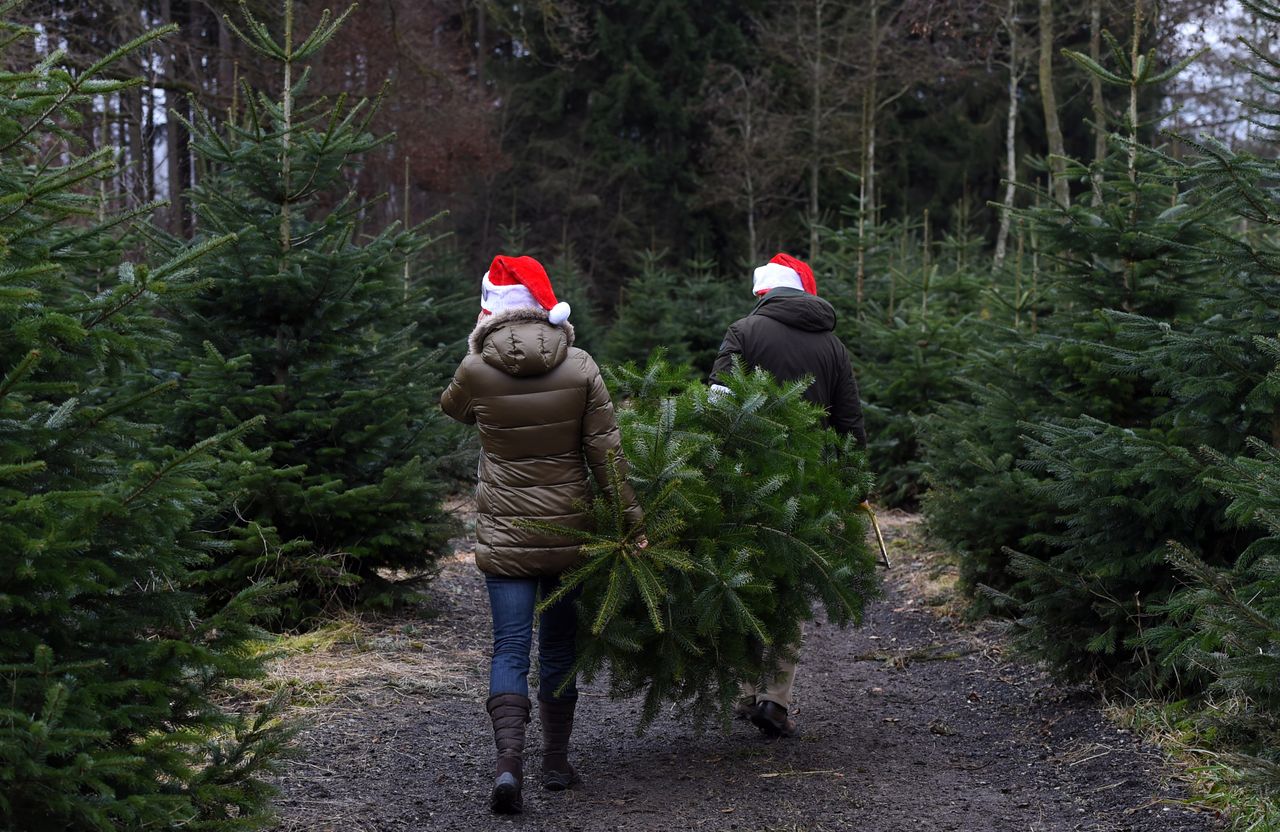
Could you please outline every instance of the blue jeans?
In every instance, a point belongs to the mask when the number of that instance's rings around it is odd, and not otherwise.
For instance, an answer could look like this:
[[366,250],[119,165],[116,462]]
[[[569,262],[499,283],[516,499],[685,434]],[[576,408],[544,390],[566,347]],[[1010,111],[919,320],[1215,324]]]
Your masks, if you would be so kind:
[[[559,576],[520,578],[487,575],[485,579],[489,595],[493,622],[494,644],[491,663],[489,696],[515,692],[527,697],[534,610],[538,597],[548,597],[559,586]],[[539,698],[546,701],[571,701],[577,698],[576,679],[571,678],[576,655],[577,616],[574,601],[580,593],[579,587],[543,613],[539,620]],[[561,694],[556,693],[567,678],[570,682]]]

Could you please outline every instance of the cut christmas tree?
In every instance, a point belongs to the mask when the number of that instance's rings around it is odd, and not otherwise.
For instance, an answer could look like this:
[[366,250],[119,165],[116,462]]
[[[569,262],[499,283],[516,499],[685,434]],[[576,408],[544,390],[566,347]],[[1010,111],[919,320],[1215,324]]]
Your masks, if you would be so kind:
[[612,695],[643,694],[642,730],[666,703],[675,703],[700,726],[715,718],[726,721],[743,682],[753,684],[773,673],[780,659],[793,657],[806,622],[820,605],[829,620],[842,626],[861,621],[865,602],[878,591],[874,556],[867,543],[867,515],[858,507],[872,482],[855,442],[820,426],[821,410],[804,400],[805,380],[780,385],[762,371],[748,372],[739,367],[722,382],[729,391],[712,391],[689,379],[689,368],[673,367],[658,357],[641,370],[631,364],[611,371],[610,388],[621,405],[618,414],[630,478],[646,510],[647,549],[634,545],[640,529],[629,528],[621,504],[603,496],[595,502],[595,532],[583,535],[585,560],[544,604],[581,585],[582,636],[578,666],[588,679],[607,671]]

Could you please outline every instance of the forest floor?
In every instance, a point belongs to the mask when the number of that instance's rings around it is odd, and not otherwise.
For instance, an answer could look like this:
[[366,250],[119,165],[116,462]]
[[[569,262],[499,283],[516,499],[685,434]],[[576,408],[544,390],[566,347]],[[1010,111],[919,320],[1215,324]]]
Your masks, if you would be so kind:
[[695,734],[683,723],[661,716],[644,736],[636,736],[637,701],[610,701],[600,683],[582,689],[572,751],[585,782],[569,792],[546,793],[537,786],[538,722],[533,719],[526,751],[525,814],[501,819],[486,811],[494,748],[485,711],[489,620],[482,578],[472,566],[468,540],[426,590],[432,615],[342,622],[310,636],[287,640],[262,692],[288,687],[301,725],[297,755],[278,777],[280,832],[396,832],[414,830],[742,830],[746,832],[957,830],[964,832],[1066,832],[1186,832],[1218,828],[1211,815],[1183,806],[1181,785],[1159,750],[1105,719],[1098,695],[1087,688],[1062,686],[1010,651],[997,623],[964,623],[954,589],[954,569],[944,554],[928,550],[914,516],[884,517],[893,567],[886,575],[885,596],[870,608],[864,627],[845,631],[820,621],[809,626],[792,707],[802,732],[796,739],[765,739],[747,722],[735,722],[728,733]]

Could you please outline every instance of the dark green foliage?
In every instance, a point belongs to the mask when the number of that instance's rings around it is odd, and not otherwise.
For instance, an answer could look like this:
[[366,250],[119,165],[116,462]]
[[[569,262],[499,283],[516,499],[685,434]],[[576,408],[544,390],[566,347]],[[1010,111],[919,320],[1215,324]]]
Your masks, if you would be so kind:
[[[1095,207],[1082,200],[1066,210],[1047,201],[1046,207],[1019,212],[1030,233],[1034,233],[1052,267],[1037,274],[1036,317],[1011,328],[982,326],[969,335],[975,342],[964,372],[970,395],[944,405],[925,423],[924,442],[933,493],[926,502],[931,529],[965,552],[964,577],[970,588],[982,583],[1003,590],[1016,582],[1004,548],[1024,548],[1035,556],[1048,556],[1044,534],[1056,534],[1055,524],[1091,523],[1087,514],[1068,519],[1052,497],[1053,490],[1032,487],[1048,477],[1032,468],[1019,469],[1032,456],[1025,435],[1087,417],[1123,428],[1146,426],[1167,410],[1168,400],[1122,349],[1131,342],[1119,315],[1103,313],[1110,308],[1165,321],[1195,317],[1202,287],[1212,280],[1217,269],[1195,246],[1209,244],[1218,219],[1213,208],[1198,208],[1170,182],[1173,173],[1157,154],[1145,151],[1137,159],[1132,182],[1119,141],[1101,171],[1102,205]],[[1080,434],[1037,437],[1042,441],[1064,443],[1066,453],[1092,439],[1087,427]],[[1006,494],[1014,496],[1020,512],[1009,511]]]
[[[1280,373],[1275,370],[1280,348],[1273,336],[1280,321],[1280,258],[1276,250],[1275,182],[1278,160],[1236,151],[1213,140],[1196,146],[1201,153],[1188,169],[1188,181],[1203,198],[1228,207],[1248,222],[1222,237],[1216,253],[1225,278],[1206,302],[1204,320],[1194,327],[1176,328],[1140,320],[1126,322],[1137,339],[1147,339],[1148,371],[1175,401],[1168,419],[1188,437],[1203,436],[1210,464],[1201,481],[1230,498],[1226,519],[1253,532],[1238,541],[1203,541],[1170,547],[1169,561],[1191,583],[1164,607],[1167,621],[1141,642],[1158,653],[1167,672],[1208,680],[1213,704],[1200,715],[1211,728],[1216,751],[1273,805],[1280,799],[1280,567],[1280,418]],[[1262,95],[1273,95],[1280,64],[1262,43],[1253,47],[1255,79]],[[1274,135],[1279,112],[1276,106],[1253,100],[1253,123]],[[1245,5],[1265,19],[1280,19],[1279,3],[1248,1]]]
[[[436,314],[404,271],[430,240],[423,230],[392,226],[368,235],[360,229],[361,201],[348,188],[345,171],[384,141],[366,130],[373,108],[366,102],[307,100],[305,63],[336,33],[338,22],[323,20],[309,37],[278,40],[259,22],[246,16],[244,37],[248,45],[283,68],[286,83],[279,102],[259,93],[245,97],[245,113],[221,126],[203,118],[194,127],[192,147],[209,172],[189,198],[203,235],[235,233],[239,238],[204,265],[209,288],[179,310],[182,334],[194,353],[182,369],[190,380],[191,404],[177,413],[177,434],[187,438],[256,416],[267,416],[266,428],[250,447],[237,446],[219,474],[236,497],[219,527],[230,528],[233,541],[208,574],[208,588],[220,599],[265,576],[291,582],[299,589],[286,606],[286,620],[297,622],[336,602],[390,603],[395,597],[388,570],[428,570],[446,542],[451,525],[440,506],[444,484],[436,469],[438,459],[455,451],[458,433],[442,429],[437,403],[444,358],[422,344],[432,336],[414,331],[420,313]],[[292,27],[291,6],[286,5],[285,27]]]
[[[285,737],[271,709],[242,717],[226,712],[211,699],[225,682],[258,674],[260,664],[248,653],[249,617],[270,608],[275,590],[267,583],[245,590],[201,616],[202,599],[192,591],[192,573],[205,565],[215,543],[196,529],[221,499],[207,487],[214,465],[210,451],[256,426],[239,424],[181,450],[166,445],[159,426],[143,421],[148,405],[172,398],[174,384],[147,375],[148,359],[173,340],[165,321],[154,314],[156,301],[190,291],[198,258],[229,243],[215,238],[150,267],[126,262],[115,233],[132,219],[102,203],[98,188],[115,173],[110,149],[79,157],[69,131],[98,97],[132,87],[132,81],[105,80],[120,71],[119,62],[168,31],[159,31],[122,46],[107,58],[77,73],[59,51],[29,70],[0,71],[0,338],[0,720],[0,830],[244,830],[265,824],[268,789],[263,780]],[[37,32],[0,22],[6,68]],[[0,5],[0,19],[11,18],[16,4]]]
[[1170,442],[1168,433],[1154,428],[1136,430],[1117,427],[1087,417],[1026,427],[1031,436],[1025,468],[1038,477],[1030,487],[1059,513],[1055,529],[1029,538],[1052,552],[1048,558],[1014,557],[1013,568],[1023,577],[1013,591],[1023,604],[1019,633],[1030,652],[1044,656],[1068,676],[1085,677],[1102,667],[1132,688],[1151,693],[1164,681],[1146,649],[1133,640],[1162,619],[1159,607],[1179,583],[1164,561],[1169,539],[1205,543],[1218,549],[1232,540],[1226,523],[1218,516],[1219,500],[1212,490],[1197,480],[1202,467],[1191,450]]
[[737,287],[715,278],[706,264],[690,263],[682,273],[663,266],[660,255],[648,252],[642,259],[639,275],[626,287],[604,342],[604,356],[611,362],[645,362],[655,349],[662,348],[674,364],[692,364],[695,372],[704,378],[709,373],[729,324],[751,310],[750,278],[745,275]]
[[641,371],[630,365],[611,372],[610,388],[623,406],[618,412],[632,481],[645,507],[649,548],[638,550],[619,503],[603,497],[595,505],[596,532],[584,536],[585,565],[567,574],[560,592],[584,584],[579,666],[589,679],[607,669],[613,695],[644,694],[643,729],[667,702],[679,703],[700,725],[713,718],[727,719],[741,682],[762,679],[799,639],[801,623],[812,617],[811,603],[819,600],[834,623],[860,622],[865,601],[877,592],[873,557],[866,540],[868,521],[857,505],[870,483],[863,458],[852,442],[819,427],[819,411],[803,399],[804,381],[779,386],[764,371],[745,372],[739,367],[723,382],[732,392],[714,395],[682,369],[656,359]]
[[1280,799],[1280,451],[1255,441],[1255,456],[1230,459],[1216,455],[1208,483],[1232,498],[1227,514],[1236,523],[1262,528],[1266,533],[1246,548],[1231,568],[1214,568],[1187,547],[1173,545],[1167,559],[1191,584],[1161,609],[1169,619],[1144,640],[1162,655],[1165,668],[1172,673],[1189,674],[1210,680],[1209,693],[1218,701],[1201,716],[1212,730],[1217,745],[1233,752],[1226,760],[1265,794]]
[[601,354],[607,330],[603,323],[599,305],[581,270],[570,252],[551,262],[549,273],[558,300],[569,303],[571,307],[571,323],[574,329],[574,345],[594,355]]
[[626,3],[565,4],[492,4],[489,9],[502,36],[488,68],[502,81],[506,117],[514,127],[504,148],[512,156],[512,166],[497,186],[512,201],[511,214],[530,225],[532,247],[572,247],[604,296],[612,297],[626,281],[625,269],[647,250],[671,247],[678,262],[694,250],[701,226],[695,208],[699,191],[696,156],[709,131],[705,119],[699,117],[707,67],[713,60],[740,61],[751,53],[751,15],[764,5],[757,1],[712,0],[694,5],[674,0],[634,0]]
[[[1150,695],[1163,687],[1200,682],[1196,675],[1166,673],[1143,634],[1162,626],[1166,601],[1182,580],[1163,560],[1169,543],[1198,552],[1211,567],[1228,563],[1256,534],[1239,528],[1224,515],[1222,498],[1203,478],[1199,448],[1235,455],[1250,437],[1273,439],[1278,392],[1267,376],[1274,359],[1255,336],[1276,331],[1275,275],[1257,267],[1266,260],[1234,258],[1222,244],[1227,227],[1221,212],[1236,181],[1213,160],[1185,166],[1135,143],[1136,126],[1126,142],[1113,141],[1110,161],[1091,170],[1101,202],[1022,213],[1057,266],[1044,294],[1052,313],[1039,316],[1037,332],[1011,340],[972,401],[943,409],[954,423],[938,426],[934,472],[947,486],[930,505],[934,529],[960,537],[967,550],[969,580],[997,587],[988,596],[1016,602],[1023,645],[1071,676],[1102,675]],[[993,516],[1001,490],[1017,488],[1022,515],[1000,523],[1003,542],[972,521],[983,511]],[[981,431],[1006,444],[973,455]],[[1116,58],[1135,86],[1144,83],[1141,71]],[[964,482],[965,453],[984,465]],[[1016,432],[999,420],[1017,416]],[[1021,550],[1010,563],[1001,553]],[[963,505],[976,499],[994,501],[985,505]]]
[[[1059,352],[1085,395],[1082,413],[1099,417],[1046,419],[1043,408],[1025,430],[1030,439],[1027,470],[1041,477],[1032,490],[1054,509],[1055,524],[1023,539],[1042,548],[1039,559],[1021,558],[1014,566],[1023,578],[1014,593],[1025,601],[1023,625],[1036,653],[1073,674],[1102,672],[1147,692],[1188,680],[1162,673],[1141,636],[1164,619],[1160,608],[1181,580],[1161,558],[1167,542],[1198,552],[1211,567],[1229,563],[1254,535],[1232,526],[1214,489],[1203,481],[1196,455],[1201,446],[1220,454],[1237,454],[1249,438],[1274,439],[1278,389],[1267,373],[1276,360],[1256,336],[1274,334],[1280,302],[1273,272],[1243,263],[1223,273],[1232,252],[1222,246],[1224,193],[1220,185],[1241,180],[1214,176],[1201,164],[1187,168],[1134,145],[1115,147],[1114,157],[1126,153],[1127,179],[1103,172],[1103,205],[1086,215],[1099,218],[1089,235],[1105,246],[1093,264],[1121,294],[1101,294],[1084,282],[1076,297],[1083,304],[1113,309],[1078,324]],[[1051,388],[1059,406],[1072,389],[1059,382]],[[1120,192],[1112,197],[1105,180],[1117,178]],[[1180,187],[1177,196],[1161,197],[1171,181]],[[1047,232],[1057,251],[1073,251]],[[1127,220],[1129,233],[1115,227]]]
[[[990,274],[978,274],[973,239],[948,238],[936,253],[927,228],[899,224],[865,225],[861,241],[855,224],[841,229],[822,231],[823,255],[817,264],[820,293],[838,309],[837,333],[852,352],[867,424],[869,465],[877,476],[876,497],[886,505],[914,507],[924,489],[924,468],[918,433],[919,420],[962,393],[960,370],[980,332],[973,319],[980,316],[994,280]],[[862,300],[858,298],[856,280],[859,247],[865,276]],[[856,205],[848,214],[857,217]]]

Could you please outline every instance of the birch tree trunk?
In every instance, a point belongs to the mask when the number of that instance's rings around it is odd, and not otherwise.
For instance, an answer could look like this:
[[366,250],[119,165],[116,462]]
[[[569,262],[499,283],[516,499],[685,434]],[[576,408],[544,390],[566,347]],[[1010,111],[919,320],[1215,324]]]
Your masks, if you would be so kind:
[[1016,146],[1018,106],[1018,91],[1021,73],[1020,62],[1018,24],[1016,18],[1016,0],[1010,0],[1007,10],[1006,26],[1009,36],[1009,53],[1008,104],[1005,143],[1006,183],[1000,222],[995,248],[994,261],[996,268],[1002,266],[1007,254],[1007,243],[1011,225],[1012,209],[1016,192],[1017,169]]
[[[179,85],[178,54],[166,44],[164,56],[162,60],[164,76],[167,82],[165,92],[165,134],[167,191],[169,204],[167,217],[169,231],[177,236],[185,236],[187,231],[182,202],[185,182],[187,138],[178,121],[177,114],[181,108],[177,90]],[[182,20],[175,19],[174,0],[161,0],[161,16],[163,21],[184,24],[187,16],[182,15],[182,0],[178,4],[178,15]]]
[[816,46],[812,51],[811,67],[812,71],[810,142],[810,164],[809,211],[810,235],[809,258],[815,258],[819,252],[819,238],[818,225],[820,209],[819,192],[821,157],[821,109],[823,26],[823,0],[813,0],[814,18],[813,39]]
[[[1095,167],[1091,180],[1093,195],[1093,205],[1098,206],[1102,203],[1101,183],[1102,179],[1101,164],[1107,155],[1107,141],[1106,110],[1101,77],[1091,73],[1091,98],[1095,135],[1094,159]],[[1101,0],[1090,0],[1090,57],[1096,64],[1101,62]]]
[[234,44],[230,31],[223,18],[217,17],[218,53],[218,73],[217,80],[219,103],[226,107],[226,117],[229,122],[234,122],[235,116],[234,110],[235,92],[235,69]]
[[1064,206],[1070,205],[1070,188],[1065,176],[1065,149],[1053,80],[1053,56],[1054,40],[1052,0],[1039,0],[1039,80],[1050,156],[1051,188],[1056,200]]
[[132,205],[139,205],[148,201],[149,191],[145,181],[149,168],[146,158],[150,153],[150,148],[144,146],[143,131],[143,94],[152,95],[151,91],[142,86],[126,91],[121,95],[124,103],[122,115],[125,119],[126,143],[129,164],[128,173],[128,191]]

